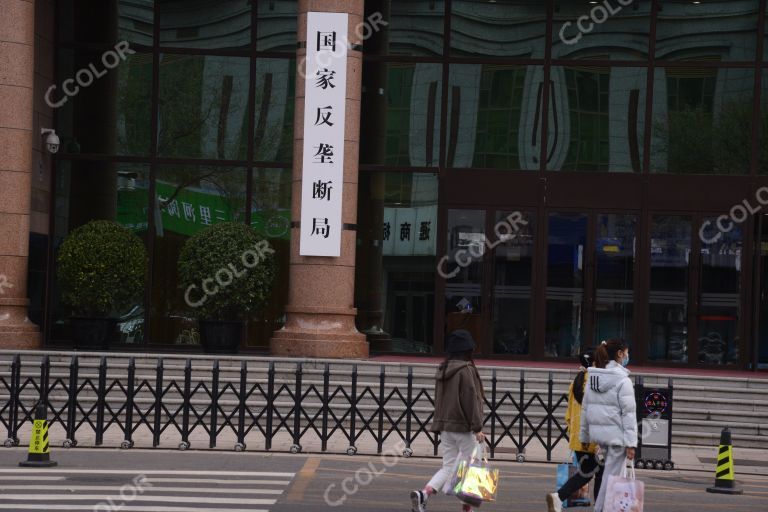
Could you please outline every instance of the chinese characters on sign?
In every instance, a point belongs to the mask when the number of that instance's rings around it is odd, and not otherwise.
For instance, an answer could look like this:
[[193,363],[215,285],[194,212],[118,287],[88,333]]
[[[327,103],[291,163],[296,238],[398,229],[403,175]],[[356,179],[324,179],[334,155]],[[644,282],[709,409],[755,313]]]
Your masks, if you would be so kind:
[[381,236],[383,247],[382,251],[384,256],[434,256],[436,252],[437,207],[433,205],[407,208],[384,208],[384,219]]
[[341,246],[345,116],[347,55],[348,13],[309,12],[307,22],[307,41],[305,78],[304,143],[302,166],[302,188],[300,254],[304,256],[340,256]]

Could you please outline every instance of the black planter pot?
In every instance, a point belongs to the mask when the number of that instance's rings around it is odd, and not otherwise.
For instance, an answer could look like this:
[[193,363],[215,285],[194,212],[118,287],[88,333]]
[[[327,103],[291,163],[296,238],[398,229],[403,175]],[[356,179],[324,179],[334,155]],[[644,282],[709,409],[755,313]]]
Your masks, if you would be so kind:
[[242,338],[243,328],[243,322],[239,321],[223,321],[201,320],[199,321],[201,345],[206,353],[230,354],[237,353]]
[[71,317],[72,336],[74,348],[80,350],[108,350],[116,329],[117,323],[117,319],[111,318],[103,318]]

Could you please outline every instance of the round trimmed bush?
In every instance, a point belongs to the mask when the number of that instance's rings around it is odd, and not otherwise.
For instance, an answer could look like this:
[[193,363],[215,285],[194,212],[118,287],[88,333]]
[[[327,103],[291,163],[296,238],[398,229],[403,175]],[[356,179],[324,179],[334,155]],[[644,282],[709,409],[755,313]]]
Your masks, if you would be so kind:
[[137,303],[142,301],[148,270],[148,258],[146,249],[141,239],[116,222],[100,220],[88,223],[74,230],[65,239],[58,254],[58,280],[62,294],[61,301],[70,308],[73,315],[93,318],[106,317],[124,312]]
[[187,240],[182,248],[178,262],[180,282],[187,303],[198,318],[206,320],[241,320],[247,314],[264,306],[270,297],[275,274],[274,252],[268,242],[249,226],[240,223],[226,222],[208,227]]

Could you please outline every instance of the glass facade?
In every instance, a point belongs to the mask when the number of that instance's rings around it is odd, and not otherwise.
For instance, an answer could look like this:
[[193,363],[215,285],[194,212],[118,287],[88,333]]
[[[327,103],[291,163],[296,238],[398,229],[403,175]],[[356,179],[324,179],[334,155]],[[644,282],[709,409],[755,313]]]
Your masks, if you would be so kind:
[[[766,47],[765,0],[709,1],[637,0],[626,6],[618,2],[503,0],[369,0],[365,2],[359,172],[355,303],[358,329],[367,335],[374,352],[441,353],[445,332],[463,326],[476,336],[483,356],[568,359],[604,339],[622,337],[633,346],[633,361],[653,364],[746,366],[767,359],[768,319],[755,300],[764,290],[765,223],[758,188],[768,185],[768,60],[757,53]],[[195,327],[176,292],[175,262],[182,243],[203,226],[201,209],[219,212],[205,221],[233,220],[256,226],[277,250],[279,279],[288,279],[296,74],[297,1],[277,0],[93,2],[70,0],[58,3],[58,76],[70,76],[121,40],[136,50],[109,77],[69,99],[56,116],[63,147],[57,163],[53,252],[67,232],[92,218],[118,219],[143,237],[151,256],[151,291],[133,311],[134,342],[162,345],[195,343]],[[248,322],[248,345],[263,348],[284,319],[285,287],[276,287],[270,306]],[[67,341],[66,322],[58,311],[55,277],[48,311],[51,341]],[[173,217],[164,199],[176,195],[180,217]],[[751,201],[746,217],[733,208]]]
[[689,332],[688,325],[691,278],[690,266],[693,240],[692,219],[688,217],[671,215],[653,215],[651,232],[649,314],[650,322],[650,344],[649,359],[678,362],[688,362]]
[[[115,220],[143,237],[150,257],[150,283],[144,302],[119,315],[120,342],[190,348],[200,343],[197,322],[178,285],[178,257],[184,241],[207,226],[224,221],[249,223],[266,238],[276,253],[278,280],[288,279],[297,15],[297,2],[229,0],[225,2],[157,0],[103,2],[70,0],[58,4],[59,39],[57,73],[63,80],[92,63],[99,65],[103,52],[124,41],[130,46],[124,62],[66,101],[57,111],[56,128],[63,142],[55,177],[53,259],[68,232],[92,219]],[[270,303],[247,321],[247,345],[265,348],[273,331],[282,327],[287,290],[277,285]],[[70,337],[68,320],[58,303],[57,283],[54,272],[48,310],[50,343],[66,342]]]
[[432,353],[434,343],[434,328],[436,261],[438,179],[434,173],[417,173],[374,172],[360,174],[358,214],[358,228],[355,281],[355,300],[358,311],[357,328],[367,335],[373,351],[424,353]]
[[[529,212],[520,212],[520,218],[525,222],[516,233],[500,235],[497,241],[499,242],[494,251],[493,270],[494,274],[492,307],[493,335],[493,352],[497,354],[526,355],[530,354],[532,299],[532,280],[534,257],[534,236],[536,224],[534,216]],[[517,212],[496,212],[496,226]]]

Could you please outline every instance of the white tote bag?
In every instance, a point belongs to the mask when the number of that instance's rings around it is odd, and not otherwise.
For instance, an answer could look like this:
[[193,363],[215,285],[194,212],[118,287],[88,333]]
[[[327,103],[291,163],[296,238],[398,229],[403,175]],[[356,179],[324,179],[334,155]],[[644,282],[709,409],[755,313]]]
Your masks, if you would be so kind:
[[603,510],[605,512],[642,512],[644,499],[644,482],[636,480],[634,465],[631,460],[627,459],[621,476],[611,475],[608,479]]

